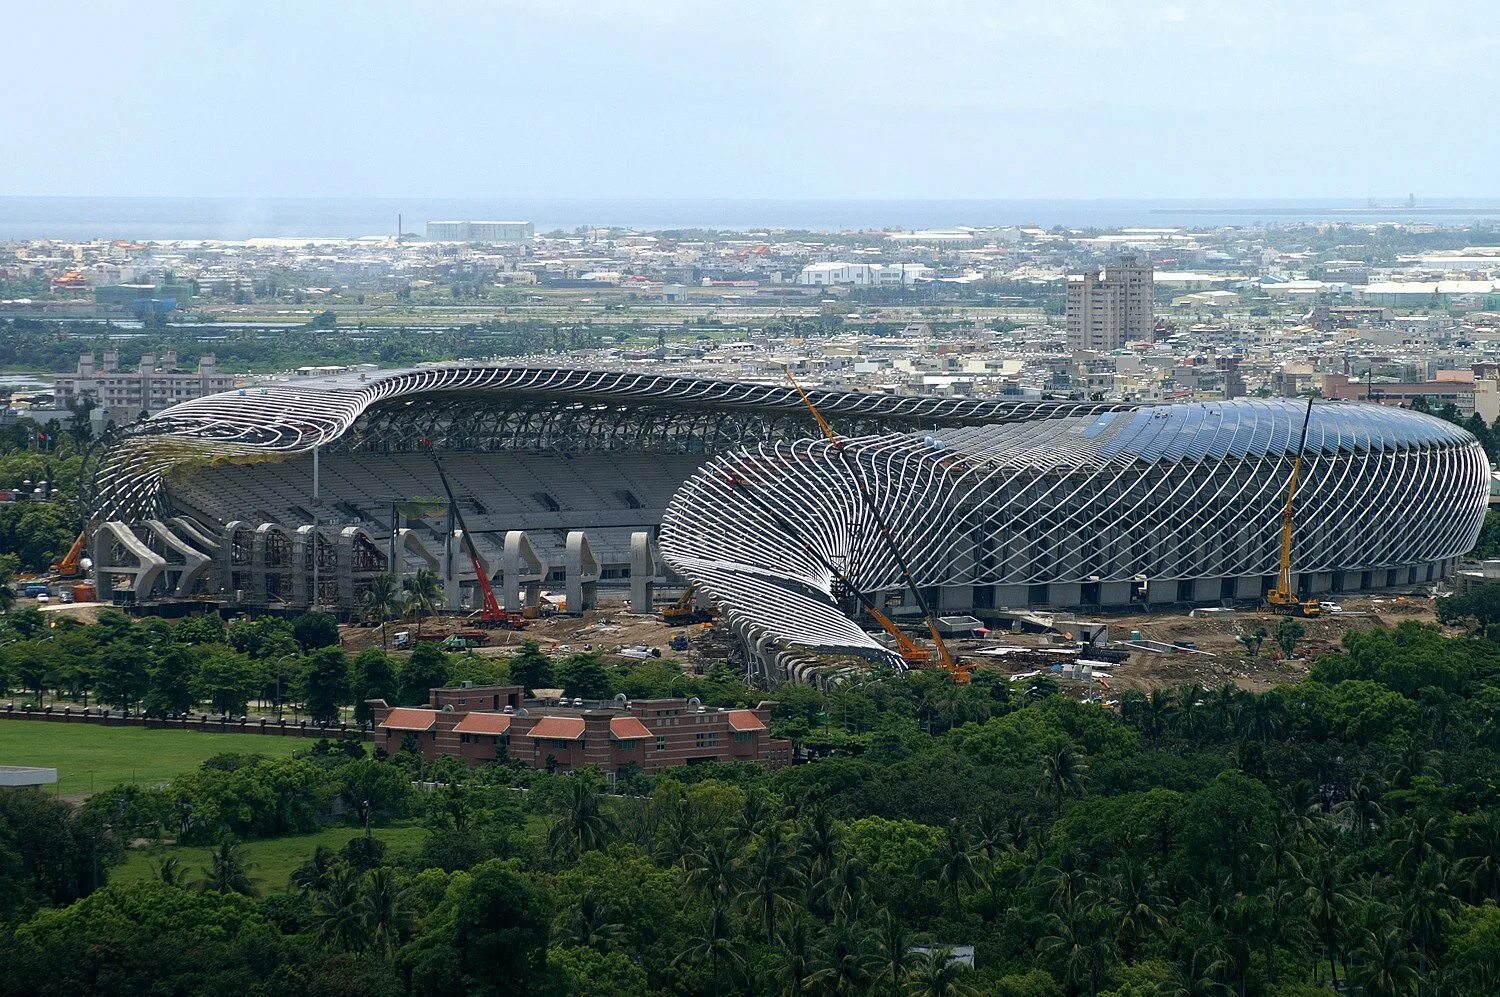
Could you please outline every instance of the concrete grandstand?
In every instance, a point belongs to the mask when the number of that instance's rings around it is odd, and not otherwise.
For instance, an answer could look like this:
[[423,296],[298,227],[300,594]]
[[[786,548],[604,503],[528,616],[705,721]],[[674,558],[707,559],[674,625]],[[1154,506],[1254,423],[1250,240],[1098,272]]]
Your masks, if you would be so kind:
[[[483,564],[509,610],[534,606],[543,587],[564,590],[570,611],[590,607],[600,585],[630,586],[636,608],[649,611],[653,586],[673,580],[654,550],[662,516],[674,492],[706,459],[752,442],[798,439],[816,430],[799,397],[788,387],[646,373],[531,366],[455,364],[265,384],[183,403],[111,435],[96,449],[85,475],[100,598],[139,602],[209,598],[248,608],[355,610],[371,577],[429,567],[440,573],[450,610],[477,605],[473,571],[462,550],[433,457],[441,462]],[[850,430],[872,433],[1003,423],[1117,409],[1101,403],[983,401],[814,391],[816,404]]]

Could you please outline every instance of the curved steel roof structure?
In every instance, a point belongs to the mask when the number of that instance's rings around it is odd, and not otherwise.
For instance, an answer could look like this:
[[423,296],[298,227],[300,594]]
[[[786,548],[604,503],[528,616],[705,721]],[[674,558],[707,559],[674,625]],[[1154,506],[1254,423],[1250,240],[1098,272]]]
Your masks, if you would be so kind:
[[[821,440],[771,441],[713,459],[683,485],[666,512],[659,541],[664,560],[715,598],[748,642],[774,648],[849,653],[894,662],[894,656],[857,626],[839,605],[841,587],[851,585],[870,596],[904,587],[891,545],[879,537],[884,520],[919,586],[1029,594],[1029,586],[1210,579],[1248,579],[1259,594],[1278,567],[1280,512],[1306,405],[1295,400],[1245,400],[1072,415],[1026,423],[866,436],[837,446]],[[1365,571],[1446,562],[1472,550],[1486,509],[1490,470],[1484,451],[1469,433],[1433,417],[1374,405],[1323,403],[1313,407],[1296,510],[1296,570],[1301,573]],[[881,513],[879,520],[860,498],[860,479]]]
[[[558,449],[621,449],[716,453],[752,440],[802,437],[814,428],[801,401],[790,387],[631,371],[519,365],[453,364],[266,384],[188,401],[110,435],[97,448],[87,476],[88,503],[96,521],[134,521],[171,514],[165,481],[209,463],[286,459],[322,447],[393,453],[433,444],[454,450]],[[816,390],[809,392],[823,412],[863,432],[1000,423],[1115,410],[1123,405],[1037,401],[984,401]]]

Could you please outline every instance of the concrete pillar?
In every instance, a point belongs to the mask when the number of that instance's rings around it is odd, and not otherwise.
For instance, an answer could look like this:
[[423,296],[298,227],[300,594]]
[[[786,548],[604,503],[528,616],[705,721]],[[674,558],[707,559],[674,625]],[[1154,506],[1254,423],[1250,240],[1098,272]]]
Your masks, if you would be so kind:
[[651,614],[654,610],[654,600],[660,566],[659,557],[649,532],[639,531],[631,534],[630,550],[631,558],[631,610],[639,614]]
[[581,613],[593,607],[597,601],[597,583],[600,573],[599,565],[593,554],[584,531],[575,530],[567,533],[564,564],[567,611],[571,614]]

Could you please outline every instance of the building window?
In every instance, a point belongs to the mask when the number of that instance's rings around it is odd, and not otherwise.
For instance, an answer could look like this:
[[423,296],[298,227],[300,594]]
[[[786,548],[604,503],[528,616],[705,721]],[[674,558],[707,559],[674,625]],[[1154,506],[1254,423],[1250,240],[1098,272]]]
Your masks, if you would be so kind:
[[656,751],[662,751],[666,750],[667,744],[667,739],[662,736],[656,737]]
[[461,734],[460,740],[462,744],[470,743],[470,735],[466,734]]
[[734,735],[734,740],[738,743],[745,743],[753,740],[753,732],[748,732],[736,731]]

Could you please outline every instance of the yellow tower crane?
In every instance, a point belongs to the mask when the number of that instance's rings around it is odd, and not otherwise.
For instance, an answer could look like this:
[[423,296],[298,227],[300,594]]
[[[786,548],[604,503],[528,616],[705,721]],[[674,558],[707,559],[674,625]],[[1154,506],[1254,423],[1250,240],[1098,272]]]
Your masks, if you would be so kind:
[[1316,599],[1299,600],[1293,587],[1292,576],[1292,559],[1294,532],[1294,504],[1301,473],[1313,400],[1309,398],[1302,427],[1298,450],[1294,458],[1282,514],[1280,560],[1276,586],[1266,593],[1265,604],[1272,612],[1301,615],[1311,617],[1321,615],[1321,607]]

